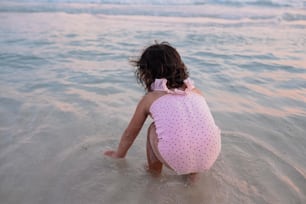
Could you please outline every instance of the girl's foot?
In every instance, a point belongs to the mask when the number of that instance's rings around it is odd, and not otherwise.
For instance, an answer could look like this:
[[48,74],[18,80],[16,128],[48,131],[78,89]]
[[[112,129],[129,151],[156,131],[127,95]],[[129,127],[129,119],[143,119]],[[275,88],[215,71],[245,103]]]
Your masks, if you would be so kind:
[[161,172],[158,168],[158,170],[150,168],[149,165],[145,164],[144,167],[145,171],[149,173],[154,177],[157,177],[161,175]]
[[200,177],[199,173],[191,173],[187,175],[186,179],[187,185],[193,186],[194,185],[199,181]]

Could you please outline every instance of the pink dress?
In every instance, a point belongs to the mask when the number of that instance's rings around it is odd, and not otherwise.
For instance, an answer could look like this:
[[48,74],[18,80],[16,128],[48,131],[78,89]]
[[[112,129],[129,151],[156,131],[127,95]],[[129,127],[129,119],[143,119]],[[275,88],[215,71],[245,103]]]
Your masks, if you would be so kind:
[[150,108],[150,112],[155,124],[158,141],[158,149],[162,157],[173,170],[179,175],[184,174],[202,172],[209,169],[214,164],[221,150],[221,134],[220,130],[215,123],[212,115],[204,97],[191,91],[194,87],[192,82],[189,78],[184,81],[187,87],[184,91],[176,89],[170,90],[166,87],[167,79],[156,79],[151,86],[152,91],[163,91],[169,93],[162,96],[153,102]]

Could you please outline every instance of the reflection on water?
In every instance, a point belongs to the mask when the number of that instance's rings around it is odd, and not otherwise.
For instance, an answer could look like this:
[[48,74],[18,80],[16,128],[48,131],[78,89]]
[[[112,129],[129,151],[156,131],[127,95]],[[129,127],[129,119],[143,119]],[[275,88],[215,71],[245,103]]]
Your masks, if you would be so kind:
[[[51,9],[43,3],[38,5],[21,6],[12,12],[0,10],[0,136],[0,203],[175,203],[302,203],[306,202],[305,124],[306,104],[305,27],[305,11],[298,8],[285,7],[281,9],[271,7],[242,7],[239,13],[234,6],[208,5],[206,12],[202,6],[147,6],[142,13],[142,6],[113,5],[80,4],[59,4]],[[203,175],[198,185],[186,188],[184,180],[166,169],[160,178],[153,178],[144,171],[145,157],[145,137],[148,121],[125,160],[112,160],[101,155],[103,150],[115,148],[123,130],[127,124],[138,100],[144,93],[136,81],[128,60],[138,55],[144,46],[151,44],[155,40],[168,41],[177,47],[189,69],[191,77],[204,93],[220,128],[223,132],[222,151],[214,167]],[[40,9],[40,12],[28,10],[31,8]],[[114,9],[111,16],[106,9]],[[152,12],[158,12],[152,17]]]

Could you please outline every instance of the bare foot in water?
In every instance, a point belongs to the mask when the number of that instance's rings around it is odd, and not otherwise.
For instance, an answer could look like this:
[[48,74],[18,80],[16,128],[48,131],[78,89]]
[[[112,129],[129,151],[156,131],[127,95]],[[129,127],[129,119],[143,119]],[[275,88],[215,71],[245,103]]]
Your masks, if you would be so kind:
[[144,164],[144,168],[146,172],[150,173],[153,177],[159,177],[161,175],[161,171],[153,169],[150,169],[149,166],[150,165]]
[[186,176],[186,184],[190,186],[192,186],[199,182],[200,177],[199,173],[191,173],[187,175]]

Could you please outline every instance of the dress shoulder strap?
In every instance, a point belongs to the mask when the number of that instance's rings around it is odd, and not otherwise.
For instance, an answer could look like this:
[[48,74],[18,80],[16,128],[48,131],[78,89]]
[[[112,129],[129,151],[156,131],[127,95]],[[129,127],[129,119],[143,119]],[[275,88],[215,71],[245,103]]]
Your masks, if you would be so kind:
[[169,89],[168,88],[166,84],[167,84],[167,79],[163,78],[159,79],[155,79],[155,80],[151,85],[151,90],[156,91],[164,91],[168,92]]
[[155,79],[155,80],[151,85],[151,90],[154,91],[164,91],[168,93],[175,94],[179,94],[184,95],[191,91],[191,90],[195,88],[193,81],[189,78],[188,78],[184,80],[184,84],[185,84],[187,88],[184,90],[176,89],[168,89],[167,84],[167,79],[163,78],[159,79]]

